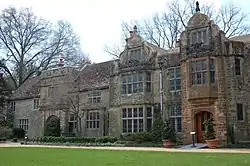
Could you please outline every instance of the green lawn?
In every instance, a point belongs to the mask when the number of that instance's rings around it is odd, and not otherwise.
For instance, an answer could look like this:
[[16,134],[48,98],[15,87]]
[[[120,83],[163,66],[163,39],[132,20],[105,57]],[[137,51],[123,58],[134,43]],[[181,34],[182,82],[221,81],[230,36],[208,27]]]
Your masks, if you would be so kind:
[[250,154],[234,154],[202,153],[186,153],[154,152],[130,151],[120,151],[98,150],[70,149],[50,148],[0,148],[0,166],[250,166]]

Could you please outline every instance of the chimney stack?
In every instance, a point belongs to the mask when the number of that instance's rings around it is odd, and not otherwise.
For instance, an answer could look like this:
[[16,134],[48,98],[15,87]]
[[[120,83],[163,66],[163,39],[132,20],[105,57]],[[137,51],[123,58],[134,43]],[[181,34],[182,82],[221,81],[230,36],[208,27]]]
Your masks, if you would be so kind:
[[63,67],[64,65],[64,60],[63,56],[61,56],[59,62],[58,67]]
[[4,74],[3,70],[4,69],[0,68],[0,78],[2,78]]

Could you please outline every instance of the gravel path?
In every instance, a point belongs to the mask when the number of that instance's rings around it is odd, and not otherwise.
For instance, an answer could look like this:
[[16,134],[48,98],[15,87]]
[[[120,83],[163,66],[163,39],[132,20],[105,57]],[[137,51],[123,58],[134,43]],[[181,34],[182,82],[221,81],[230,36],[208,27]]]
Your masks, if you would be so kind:
[[8,143],[4,144],[0,144],[0,147],[37,147],[56,148],[66,148],[85,149],[90,149],[109,150],[128,150],[147,151],[153,151],[172,152],[194,152],[219,153],[249,153],[250,155],[250,149],[191,149],[187,150],[181,149],[172,149],[160,148],[142,147],[88,147],[70,146],[55,146],[37,145],[22,145],[15,143]]

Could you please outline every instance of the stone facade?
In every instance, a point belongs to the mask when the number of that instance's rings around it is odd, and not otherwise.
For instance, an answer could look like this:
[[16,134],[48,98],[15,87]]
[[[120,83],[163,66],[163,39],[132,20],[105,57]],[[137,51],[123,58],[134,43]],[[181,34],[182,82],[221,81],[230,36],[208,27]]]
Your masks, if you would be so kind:
[[[237,141],[249,140],[250,130],[250,107],[248,101],[250,97],[250,78],[248,71],[250,64],[248,56],[249,52],[250,36],[241,36],[228,39],[222,31],[205,15],[197,11],[189,21],[186,29],[181,35],[180,40],[174,49],[166,50],[149,43],[138,35],[136,27],[131,31],[125,48],[117,60],[88,65],[81,70],[77,70],[72,67],[61,67],[43,72],[40,77],[33,77],[22,85],[15,93],[10,100],[15,113],[15,126],[20,128],[19,120],[29,118],[27,131],[30,137],[38,137],[43,135],[46,120],[52,115],[60,118],[62,132],[75,132],[81,128],[80,135],[87,136],[100,136],[111,135],[119,137],[123,133],[150,131],[152,124],[153,105],[160,103],[160,71],[162,71],[163,90],[163,118],[170,118],[183,143],[191,143],[190,132],[195,131],[198,143],[204,141],[201,136],[203,129],[202,122],[212,116],[215,121],[215,129],[217,138],[227,142],[228,126],[233,126]],[[40,98],[39,109],[34,109],[34,100]],[[77,118],[70,119],[73,113]]]

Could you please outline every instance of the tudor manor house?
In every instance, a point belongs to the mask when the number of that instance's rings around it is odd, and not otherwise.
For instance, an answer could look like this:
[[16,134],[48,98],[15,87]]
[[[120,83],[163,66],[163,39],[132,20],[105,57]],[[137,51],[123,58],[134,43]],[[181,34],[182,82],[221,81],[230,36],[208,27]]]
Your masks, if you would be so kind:
[[63,66],[62,61],[58,68],[43,71],[41,75],[30,78],[19,88],[15,92],[10,99],[10,108],[14,113],[14,127],[19,127],[25,129],[29,138],[40,137],[44,135],[44,127],[52,117],[60,118],[60,125],[62,132],[76,132],[76,119],[72,111],[64,111],[73,109],[70,105],[78,106],[81,114],[81,136],[103,136],[108,135],[120,137],[120,134],[150,131],[152,127],[154,106],[162,101],[163,111],[163,116],[171,119],[176,131],[184,144],[192,143],[190,132],[196,131],[196,142],[204,142],[202,135],[204,129],[203,122],[210,117],[214,117],[216,136],[220,141],[227,141],[228,132],[227,127],[233,125],[236,141],[245,141],[250,140],[250,75],[249,71],[250,65],[250,35],[239,36],[231,38],[225,37],[225,33],[207,16],[198,11],[190,19],[185,30],[181,34],[175,48],[167,50],[158,47],[144,40],[137,32],[137,28],[130,32],[130,37],[126,39],[126,46],[120,54],[118,59],[101,63],[88,65],[81,70],[77,70],[73,67]]

